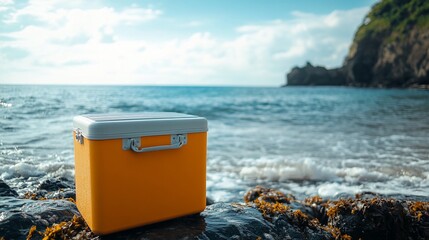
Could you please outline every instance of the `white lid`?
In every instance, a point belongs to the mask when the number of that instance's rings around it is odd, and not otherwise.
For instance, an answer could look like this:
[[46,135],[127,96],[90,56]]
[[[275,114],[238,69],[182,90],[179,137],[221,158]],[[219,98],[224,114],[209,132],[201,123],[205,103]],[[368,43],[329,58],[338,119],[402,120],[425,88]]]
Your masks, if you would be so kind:
[[84,138],[96,140],[124,138],[136,137],[143,136],[149,136],[175,134],[205,132],[208,130],[207,124],[207,120],[204,118],[192,115],[170,112],[146,112],[144,113],[129,113],[107,114],[95,114],[83,115],[74,117],[73,121],[74,129],[80,129]]

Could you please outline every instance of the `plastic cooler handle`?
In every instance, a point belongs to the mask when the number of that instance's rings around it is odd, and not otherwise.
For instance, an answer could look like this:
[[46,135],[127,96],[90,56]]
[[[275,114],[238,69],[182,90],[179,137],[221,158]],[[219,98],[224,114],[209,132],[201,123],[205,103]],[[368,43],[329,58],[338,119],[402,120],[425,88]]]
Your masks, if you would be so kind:
[[171,135],[171,144],[169,145],[154,146],[150,147],[143,148],[139,148],[140,144],[140,138],[133,138],[123,139],[123,150],[128,150],[130,149],[138,153],[155,151],[166,150],[176,149],[180,148],[187,143],[187,135],[185,134],[174,134],[176,135]]

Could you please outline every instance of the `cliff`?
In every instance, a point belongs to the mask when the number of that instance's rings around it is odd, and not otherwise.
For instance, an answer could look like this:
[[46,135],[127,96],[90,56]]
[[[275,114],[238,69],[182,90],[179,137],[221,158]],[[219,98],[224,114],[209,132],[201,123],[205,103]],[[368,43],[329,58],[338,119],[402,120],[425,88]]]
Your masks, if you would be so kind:
[[[358,29],[342,67],[334,69],[323,69],[315,71],[311,64],[300,68],[295,67],[287,75],[287,85],[343,85],[365,87],[427,87],[429,83],[429,1],[421,0],[383,0],[373,6]],[[324,80],[314,80],[315,76]],[[342,82],[337,77],[343,77]]]
[[311,63],[307,62],[305,66],[300,68],[301,67],[294,67],[287,75],[287,85],[301,86],[312,85],[317,86],[340,85],[346,85],[346,80],[343,68],[331,69],[327,69],[321,66],[313,66]]

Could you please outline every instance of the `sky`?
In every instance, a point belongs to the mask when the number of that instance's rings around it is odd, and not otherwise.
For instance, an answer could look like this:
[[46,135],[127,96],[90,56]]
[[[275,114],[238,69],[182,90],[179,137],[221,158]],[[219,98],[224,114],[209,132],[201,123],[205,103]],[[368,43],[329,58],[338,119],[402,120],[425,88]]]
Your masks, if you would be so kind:
[[47,0],[20,1],[16,0],[0,0],[0,84],[86,84],[157,85],[242,86],[279,86],[285,82],[285,75],[293,66],[303,66],[308,60],[314,65],[333,67],[341,65],[347,53],[356,30],[376,0],[306,0],[298,1],[276,0],[206,0],[110,1],[95,0],[91,1]]

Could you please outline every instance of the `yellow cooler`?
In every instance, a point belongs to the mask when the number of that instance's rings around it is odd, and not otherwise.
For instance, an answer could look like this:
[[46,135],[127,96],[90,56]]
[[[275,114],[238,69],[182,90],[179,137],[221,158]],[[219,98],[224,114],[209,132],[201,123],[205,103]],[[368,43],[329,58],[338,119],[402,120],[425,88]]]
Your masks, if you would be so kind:
[[137,114],[98,114],[78,116],[74,118],[74,138],[76,197],[77,207],[93,232],[100,234],[105,234],[204,211],[206,202],[206,157],[207,135],[207,120],[201,117],[177,113],[139,113]]

